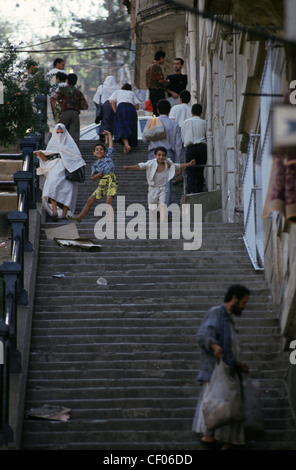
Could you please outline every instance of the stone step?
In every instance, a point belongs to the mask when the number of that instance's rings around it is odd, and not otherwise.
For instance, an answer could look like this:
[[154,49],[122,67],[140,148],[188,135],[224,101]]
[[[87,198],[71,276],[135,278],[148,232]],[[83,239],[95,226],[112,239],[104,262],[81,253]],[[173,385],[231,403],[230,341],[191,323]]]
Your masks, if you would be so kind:
[[[197,354],[192,349],[193,344],[195,348],[195,335],[185,334],[181,334],[178,336],[162,335],[156,336],[152,340],[149,335],[139,336],[126,334],[121,336],[115,335],[103,335],[93,334],[87,329],[87,341],[83,334],[71,334],[41,335],[39,332],[37,340],[32,340],[32,348],[44,348],[48,347],[49,352],[54,350],[57,353],[67,352],[71,349],[82,350],[87,353],[93,351],[96,353],[98,349],[103,348],[105,354],[108,350],[112,352],[112,348],[117,350],[117,354],[128,352],[133,352],[138,355],[145,354],[147,349],[152,353],[165,352],[179,348],[185,353]],[[256,351],[264,358],[270,354],[270,358],[276,356],[278,352],[270,352],[270,345],[266,340],[264,343],[264,335],[253,338],[252,344],[248,338],[242,338],[241,345],[244,345],[245,355],[252,357]],[[271,336],[271,339],[275,339],[277,335]],[[141,344],[141,348],[138,352],[139,342]],[[113,343],[117,346],[108,346]],[[187,342],[186,346],[182,343]],[[165,341],[165,346],[162,345]]]
[[[134,337],[140,334],[144,337],[156,337],[161,334],[161,337],[166,337],[169,335],[178,335],[180,331],[180,325],[171,325],[169,321],[164,323],[153,320],[153,327],[142,320],[135,322],[129,322],[129,324],[125,321],[119,325],[113,325],[111,321],[106,326],[106,322],[100,321],[84,321],[80,320],[76,321],[62,320],[58,322],[55,320],[49,320],[47,321],[41,320],[33,322],[33,331],[38,337],[56,335],[60,336],[67,335],[74,336],[81,335],[83,336],[87,334],[102,336],[106,337],[110,336],[118,337],[118,335]],[[240,343],[251,338],[261,342],[268,341],[271,335],[278,337],[279,327],[271,325],[258,327],[251,326],[247,327],[240,324],[238,328],[240,336]],[[191,335],[196,339],[196,335],[192,330],[192,319],[182,321],[181,333]],[[164,333],[160,333],[162,329]],[[268,340],[266,337],[268,334]]]
[[[116,344],[116,348],[108,344],[96,345],[87,345],[82,348],[67,346],[58,346],[45,344],[37,347],[32,352],[31,361],[45,363],[47,358],[51,361],[66,362],[70,368],[73,361],[75,363],[84,361],[87,363],[93,361],[98,361],[102,354],[105,361],[114,361],[114,355],[119,362],[130,361],[143,361],[146,359],[152,365],[159,360],[160,355],[162,360],[176,362],[181,353],[185,361],[197,370],[198,359],[199,357],[198,353],[192,350],[184,350],[175,352],[176,345],[164,348],[161,344],[151,347],[151,344],[141,345],[130,345]],[[269,351],[261,352],[252,352],[244,351],[241,355],[242,361],[247,362],[251,369],[257,369],[262,366],[267,370],[273,370],[280,367],[281,371],[287,365],[287,361],[279,357],[278,353]]]
[[[143,299],[141,298],[139,303],[134,302],[126,303],[126,305],[121,305],[122,310],[118,310],[116,304],[112,309],[109,303],[102,301],[94,303],[90,303],[86,301],[81,303],[75,302],[75,307],[66,304],[63,308],[59,305],[47,306],[40,300],[39,305],[35,304],[36,318],[40,320],[48,317],[59,320],[66,311],[64,318],[69,318],[70,322],[72,318],[81,317],[81,310],[85,311],[88,318],[97,318],[102,312],[110,318],[117,321],[119,312],[120,317],[128,319],[130,318],[134,319],[145,320],[147,316],[153,319],[157,319],[165,314],[169,318],[180,318],[191,319],[193,326],[198,326],[200,322],[200,316],[212,306],[209,302],[201,304],[199,310],[196,309],[196,303],[194,298],[192,302],[186,303],[186,306],[182,305],[177,305],[177,309],[173,315],[171,310],[176,307],[175,303],[167,303],[163,311],[159,312],[155,312],[156,308],[153,309],[153,305],[143,305]],[[254,305],[253,309],[249,305],[249,310],[248,319],[252,319],[264,321],[266,317],[274,320],[274,312],[272,308],[266,308],[266,304],[262,303],[261,305]],[[176,302],[181,302],[177,297]],[[89,309],[93,309],[90,314]]]
[[[74,422],[60,423],[53,422],[48,423],[48,432],[41,432],[42,428],[41,423],[30,422],[30,433],[35,434],[35,441],[37,439],[36,450],[45,446],[50,448],[50,445],[55,445],[59,448],[63,448],[64,434],[68,436],[66,443],[67,449],[84,449],[83,443],[89,449],[99,450],[100,449],[130,449],[134,450],[136,445],[139,450],[160,449],[164,450],[169,449],[179,450],[184,449],[198,449],[198,442],[196,438],[190,430],[190,423],[182,420],[175,420],[171,418],[172,424],[172,428],[169,424],[170,420],[166,421],[158,420],[147,420],[147,424],[158,428],[156,431],[148,431],[144,428],[139,428],[141,421],[136,419],[127,427],[128,421],[117,416],[117,419],[110,421],[99,420],[95,422],[84,420],[81,424],[85,431],[82,435],[79,429],[79,423]],[[278,440],[278,430],[269,430],[265,432],[266,436],[273,446],[273,450],[280,448],[290,448]],[[288,443],[293,437],[293,430],[288,430],[283,432],[283,437]],[[105,440],[100,439],[103,433]],[[165,430],[169,425],[170,431]],[[129,431],[134,428],[133,432]]]
[[[36,407],[40,407],[45,404],[53,406],[64,406],[73,410],[71,414],[73,418],[71,424],[80,419],[80,415],[85,414],[85,408],[93,413],[93,420],[98,416],[108,415],[108,421],[112,422],[118,414],[116,410],[120,410],[119,416],[126,417],[125,426],[126,430],[133,429],[130,422],[133,416],[138,415],[137,426],[142,427],[147,430],[152,429],[151,423],[145,423],[147,414],[144,410],[149,410],[149,415],[158,417],[160,420],[164,414],[171,410],[171,420],[174,416],[174,410],[180,409],[179,415],[184,421],[188,430],[190,430],[192,423],[192,417],[200,390],[196,390],[190,397],[185,394],[174,395],[173,391],[170,396],[163,395],[163,389],[158,390],[160,397],[156,396],[142,397],[143,389],[139,389],[137,393],[130,396],[128,393],[121,396],[114,389],[114,396],[91,397],[87,390],[81,394],[75,389],[71,392],[76,394],[68,397],[61,389],[62,397],[53,390],[38,396],[35,396],[28,400],[27,410]],[[268,400],[261,399],[262,411],[266,432],[277,430],[283,433],[288,430],[295,431],[293,421],[289,416],[287,398],[275,397]],[[36,428],[36,421],[28,420],[28,425],[32,428]],[[97,432],[104,434],[104,429],[99,427]],[[52,400],[48,397],[53,394],[58,397]],[[178,427],[176,431],[181,434],[182,430]],[[191,417],[188,417],[188,410],[191,410]],[[167,410],[158,413],[158,409]],[[282,412],[274,414],[274,410]],[[165,400],[166,406],[162,406]],[[157,425],[153,428],[157,431]],[[168,425],[167,430],[172,429]]]
[[[104,414],[100,415],[97,413],[92,418],[88,419],[80,416],[79,412],[73,415],[73,421],[70,426],[70,432],[75,432],[79,433],[81,425],[79,420],[83,420],[85,426],[86,432],[103,432],[114,431],[118,432],[122,431],[126,431],[130,428],[137,432],[145,431],[147,428],[147,424],[149,428],[154,427],[158,429],[158,431],[165,431],[169,429],[178,433],[189,431],[192,421],[188,412],[186,416],[180,416],[171,409],[169,410],[170,414],[160,410],[158,416],[151,415],[150,411],[142,413],[142,407],[138,412],[135,410],[128,410],[130,414],[121,412],[120,408],[118,408],[118,419],[116,420],[110,416],[104,417]],[[284,430],[285,424],[284,420],[278,419],[269,420],[270,429],[271,433],[273,430],[280,429]],[[37,425],[31,421],[29,424],[28,429],[34,432],[39,429],[42,430],[42,425]],[[148,421],[145,427],[145,420]],[[189,407],[187,411],[191,411]],[[141,418],[145,417],[145,419],[138,419]]]
[[[22,171],[23,169],[23,160],[21,159],[17,160],[17,159],[5,159],[0,158],[0,180],[3,181],[14,181],[13,175],[18,171]],[[5,179],[8,177],[10,179]]]
[[[97,298],[98,294],[103,292],[105,296],[129,296],[134,293],[139,293],[145,290],[145,292],[153,292],[157,297],[162,296],[165,288],[166,296],[171,290],[174,296],[191,296],[193,287],[197,290],[195,297],[198,298],[206,297],[209,286],[205,283],[204,285],[196,283],[192,286],[188,286],[189,279],[181,280],[175,283],[161,280],[158,283],[156,278],[146,279],[128,279],[129,282],[123,282],[122,278],[115,280],[111,277],[108,277],[108,286],[101,286],[97,285],[97,280],[93,276],[83,277],[79,280],[76,278],[69,279],[67,284],[59,284],[47,281],[46,286],[39,286],[36,291],[36,299],[40,296],[44,298],[48,297],[50,299],[52,296],[52,290],[54,290],[55,300],[59,297],[62,301],[64,297],[71,296],[72,300],[79,296],[79,300],[83,300],[87,297],[92,298]],[[258,295],[264,297],[264,288],[259,292],[260,286],[257,289]],[[217,292],[223,291],[224,283],[221,286],[217,285]],[[93,283],[92,289],[89,285]]]
[[[72,364],[72,368],[68,369],[62,364],[60,369],[58,363],[54,369],[45,370],[42,363],[35,363],[29,373],[28,382],[30,388],[41,388],[41,381],[43,387],[52,385],[60,382],[77,381],[77,379],[89,380],[100,381],[108,379],[111,384],[119,384],[123,381],[127,383],[136,380],[143,382],[160,378],[164,380],[174,380],[191,382],[194,381],[194,385],[199,388],[200,386],[196,379],[196,369],[187,369],[186,364],[164,363],[161,367],[155,366],[148,369],[138,360],[132,368],[120,368],[115,362],[111,363],[109,368],[99,363],[94,367],[90,364],[83,370]],[[261,394],[269,388],[281,387],[282,379],[284,375],[285,371],[280,372],[277,370],[261,370],[251,369],[250,376],[254,379],[260,379]],[[178,375],[176,379],[176,365],[178,371]]]
[[7,191],[4,191],[0,192],[0,213],[4,213],[9,212],[15,210],[17,210],[17,193],[15,192]]

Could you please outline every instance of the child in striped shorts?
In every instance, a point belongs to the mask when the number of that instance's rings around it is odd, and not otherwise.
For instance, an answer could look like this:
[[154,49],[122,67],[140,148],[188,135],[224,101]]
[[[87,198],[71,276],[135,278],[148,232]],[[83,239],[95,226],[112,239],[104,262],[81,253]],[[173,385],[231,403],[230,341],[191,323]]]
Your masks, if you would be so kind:
[[107,137],[108,150],[102,143],[98,143],[95,145],[93,154],[98,160],[92,165],[91,180],[94,181],[100,180],[97,188],[88,199],[78,216],[67,216],[67,219],[73,221],[80,223],[95,201],[99,200],[106,195],[106,203],[112,206],[113,200],[117,193],[117,189],[118,185],[116,176],[114,170],[113,151],[114,153],[112,134],[108,131],[104,131],[104,133]]

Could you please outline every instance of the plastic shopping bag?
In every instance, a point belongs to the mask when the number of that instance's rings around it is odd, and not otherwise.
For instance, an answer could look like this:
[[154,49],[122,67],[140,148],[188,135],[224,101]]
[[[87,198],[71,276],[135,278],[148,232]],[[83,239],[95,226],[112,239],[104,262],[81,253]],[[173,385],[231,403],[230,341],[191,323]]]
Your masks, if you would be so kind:
[[249,439],[258,439],[263,438],[264,434],[263,416],[262,415],[260,399],[260,386],[259,381],[251,378],[247,375],[243,375],[243,399],[245,415],[244,427],[246,436]]
[[152,116],[148,121],[144,129],[143,134],[146,139],[151,141],[161,139],[165,137],[165,130],[163,124],[160,119],[154,116]]
[[226,425],[244,420],[244,412],[241,394],[241,390],[239,380],[231,377],[229,368],[222,359],[216,365],[210,381],[207,394],[203,401],[203,410],[206,427],[210,431]]

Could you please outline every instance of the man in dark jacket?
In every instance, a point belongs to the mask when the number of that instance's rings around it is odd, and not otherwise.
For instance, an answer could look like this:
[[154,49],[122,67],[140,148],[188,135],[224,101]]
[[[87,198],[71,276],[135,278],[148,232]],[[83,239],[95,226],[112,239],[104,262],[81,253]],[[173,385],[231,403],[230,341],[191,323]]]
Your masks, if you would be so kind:
[[201,349],[200,362],[201,366],[198,376],[198,380],[202,382],[203,386],[202,391],[196,411],[193,426],[193,431],[202,434],[201,443],[211,445],[215,444],[218,440],[223,442],[222,448],[225,449],[232,445],[243,445],[245,442],[244,431],[242,422],[238,422],[216,429],[213,433],[206,429],[202,408],[203,400],[206,394],[208,385],[215,367],[217,360],[222,360],[229,366],[231,375],[240,381],[241,372],[248,372],[248,367],[240,362],[239,357],[239,350],[234,321],[232,316],[240,316],[245,308],[249,298],[250,292],[246,287],[239,285],[231,285],[225,295],[224,303],[210,309],[206,314],[198,330],[197,339]]
[[154,62],[147,67],[146,72],[146,85],[149,91],[149,98],[152,104],[153,108],[153,114],[158,116],[158,112],[157,105],[158,101],[165,98],[165,88],[169,83],[164,77],[163,71],[161,66],[165,63],[166,57],[166,53],[162,51],[156,51],[154,58]]
[[58,91],[56,95],[56,101],[58,102],[61,109],[61,117],[59,122],[64,124],[66,128],[78,146],[79,146],[80,130],[80,111],[88,109],[88,104],[82,92],[78,90],[75,86],[77,82],[77,75],[73,73],[69,73],[67,79],[67,85]]

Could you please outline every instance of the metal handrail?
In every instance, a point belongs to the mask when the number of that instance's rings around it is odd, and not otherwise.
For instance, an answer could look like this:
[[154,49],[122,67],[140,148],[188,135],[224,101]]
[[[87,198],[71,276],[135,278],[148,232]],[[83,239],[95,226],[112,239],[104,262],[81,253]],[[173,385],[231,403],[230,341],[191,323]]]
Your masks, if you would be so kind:
[[11,254],[11,258],[10,256],[11,261],[17,263],[19,258],[20,250],[20,241],[19,237],[17,237],[13,240],[13,244]]
[[26,153],[23,160],[23,171],[29,171],[30,165],[30,157],[29,153]]
[[26,196],[25,192],[21,192],[19,195],[18,200],[18,211],[23,212],[25,211],[26,197]]
[[14,176],[14,182],[10,182],[11,187],[17,185],[17,210],[8,213],[8,219],[11,225],[12,237],[12,246],[9,261],[0,265],[0,273],[3,278],[4,289],[3,308],[3,318],[0,322],[0,340],[3,344],[4,358],[4,363],[0,365],[0,445],[6,445],[13,440],[13,431],[9,424],[9,405],[10,373],[21,373],[20,354],[17,348],[17,309],[18,305],[27,305],[28,301],[27,294],[24,288],[24,251],[29,251],[32,247],[28,240],[29,208],[35,208],[37,187],[33,151],[39,148],[40,138],[36,137],[29,137],[24,139],[21,143],[23,150],[23,160],[22,171],[16,172]]
[[[0,154],[0,158],[19,159],[21,155],[23,159],[22,171],[14,173],[14,182],[0,182],[0,186],[17,186],[17,210],[8,213],[8,219],[11,225],[12,238],[12,248],[9,260],[0,265],[0,274],[3,279],[4,294],[3,299],[3,318],[0,322],[0,341],[3,346],[3,362],[0,366],[0,446],[13,441],[13,430],[9,424],[10,373],[21,373],[20,353],[17,349],[17,305],[28,305],[27,293],[24,288],[24,252],[33,249],[28,239],[29,227],[29,209],[36,209],[38,186],[38,180],[36,174],[37,160],[32,151],[40,149],[44,141],[44,135],[37,134],[26,136],[21,142],[22,154],[16,154],[10,155]],[[44,114],[46,117],[46,99],[43,99]]]
[[10,294],[7,299],[7,304],[5,318],[5,323],[8,327],[11,323],[12,314],[13,306],[13,300]]
[[257,242],[257,235],[258,231],[256,213],[256,193],[263,188],[255,186],[254,170],[254,142],[255,138],[260,137],[260,134],[255,134],[251,130],[246,163],[243,178],[243,190],[244,212],[244,229],[243,240],[244,242],[254,269],[258,271],[263,270],[263,260],[260,252],[260,246]]

